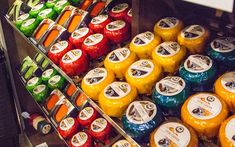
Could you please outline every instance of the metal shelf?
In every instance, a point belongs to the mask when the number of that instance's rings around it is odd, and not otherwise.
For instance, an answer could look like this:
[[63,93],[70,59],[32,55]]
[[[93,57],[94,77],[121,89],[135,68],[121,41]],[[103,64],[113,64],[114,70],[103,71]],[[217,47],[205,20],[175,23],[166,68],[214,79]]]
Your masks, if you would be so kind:
[[[117,131],[120,134],[134,146],[136,147],[140,147],[140,146],[133,138],[126,134],[126,133],[122,128],[122,127],[115,122],[112,118],[105,114],[101,108],[92,100],[78,87],[77,86],[77,90],[84,94],[87,98],[88,99],[88,103],[93,107],[109,122]],[[76,84],[72,79],[66,74],[55,64],[44,54],[46,53],[44,53],[34,44],[21,32],[16,27],[12,21],[10,21],[5,15],[5,18],[7,21],[16,32],[23,38],[27,41],[27,43],[31,45],[37,52],[42,54],[44,57],[44,58],[48,60],[51,66],[57,70],[59,74],[60,74],[71,84],[77,85]],[[69,100],[78,110],[78,107],[69,99]]]

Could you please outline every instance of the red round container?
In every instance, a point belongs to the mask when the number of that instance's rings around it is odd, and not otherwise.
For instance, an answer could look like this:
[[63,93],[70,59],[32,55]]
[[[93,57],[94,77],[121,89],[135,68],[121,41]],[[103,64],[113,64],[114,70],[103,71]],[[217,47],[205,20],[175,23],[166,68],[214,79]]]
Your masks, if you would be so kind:
[[68,41],[60,41],[56,43],[50,48],[50,50],[48,52],[48,56],[55,64],[59,64],[59,60],[63,57],[63,55],[72,49],[72,44]]
[[82,45],[82,49],[93,59],[95,60],[105,55],[110,51],[110,47],[108,39],[103,34],[97,33],[98,34],[93,34],[87,37],[84,41]]
[[81,48],[83,42],[87,37],[93,33],[92,30],[87,27],[82,27],[84,28],[79,28],[79,29],[74,31],[69,38],[69,41],[73,43],[73,45],[77,48]]
[[129,10],[126,14],[124,18],[126,22],[128,22],[130,25],[132,21],[132,9],[129,9]]
[[87,55],[82,50],[78,49],[74,49],[66,53],[61,59],[59,65],[61,68],[67,75],[72,76],[80,75],[88,70],[89,66],[89,61],[88,63]]
[[129,6],[127,3],[120,3],[122,4],[117,4],[117,5],[113,7],[109,13],[109,14],[113,19],[118,20],[124,20],[125,18],[126,13],[128,12]]
[[82,126],[87,127],[100,115],[98,113],[94,108],[90,107],[85,107],[84,109],[80,111],[77,117],[78,122],[82,125]]
[[89,24],[89,28],[95,32],[96,33],[103,33],[103,30],[108,23],[112,21],[111,20],[108,15],[99,15],[95,17],[94,17]]
[[97,118],[97,119],[93,121],[89,128],[89,135],[90,133],[92,137],[93,136],[96,139],[100,141],[104,142],[110,138],[110,136],[112,129],[111,125],[103,118]]
[[77,131],[79,126],[79,124],[76,119],[71,117],[68,117],[64,119],[59,123],[59,125],[57,129],[61,136],[65,139],[71,138]]
[[94,145],[94,143],[92,137],[87,133],[82,131],[80,132],[79,132],[74,135],[73,136],[70,141],[69,143],[69,147],[93,147]]
[[111,22],[109,24],[108,23],[104,29],[104,35],[110,40],[114,43],[121,43],[129,39],[130,37],[130,30],[129,23],[128,25],[125,21],[121,20],[118,20]]

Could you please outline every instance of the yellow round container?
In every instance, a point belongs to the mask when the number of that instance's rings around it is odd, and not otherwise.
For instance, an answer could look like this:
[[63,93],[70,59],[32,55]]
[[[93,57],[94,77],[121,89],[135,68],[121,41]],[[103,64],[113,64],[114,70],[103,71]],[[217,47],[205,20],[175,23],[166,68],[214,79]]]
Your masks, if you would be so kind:
[[168,122],[163,124],[152,132],[150,136],[150,147],[160,147],[164,146],[175,147],[197,147],[198,145],[198,138],[194,130],[190,127],[178,122]]
[[178,34],[178,38],[177,39],[179,44],[186,47],[192,54],[201,53],[204,51],[204,47],[208,38],[209,38],[210,33],[209,33],[208,29],[204,28],[203,26],[197,25],[192,25],[185,28]]
[[130,50],[132,51],[141,59],[151,58],[151,54],[155,47],[160,44],[161,40],[161,38],[160,37],[155,35],[151,32],[148,31],[140,34],[139,34],[133,38],[130,44]]
[[161,66],[149,59],[142,59],[133,63],[128,69],[125,75],[126,81],[137,88],[139,94],[150,94],[151,92],[151,90],[156,81],[160,79],[162,71],[162,70]]
[[219,138],[220,146],[223,147],[235,147],[235,124],[234,126],[235,122],[235,115],[232,115],[232,116],[225,120],[221,125],[219,132]]
[[98,100],[99,95],[102,90],[109,84],[113,82],[115,79],[114,73],[111,71],[104,68],[96,68],[90,71],[89,71],[83,79],[81,85],[82,90],[92,99],[94,100]]
[[175,73],[178,69],[182,60],[183,60],[186,54],[186,50],[185,47],[179,45],[177,42],[167,41],[162,43],[155,48],[152,53],[152,59],[163,67],[164,72],[171,73]]
[[214,85],[214,89],[216,94],[220,96],[226,103],[230,111],[235,112],[235,71],[231,72],[229,72],[224,74],[217,79]]
[[179,19],[172,17],[167,17],[165,18],[164,18],[160,20],[155,24],[154,29],[154,34],[159,36],[163,39],[161,40],[168,41],[177,41],[177,37],[178,33],[182,30],[183,26],[182,20],[181,22]]
[[105,89],[100,93],[99,98],[99,104],[102,110],[108,115],[112,117],[121,117],[128,106],[137,96],[137,92],[136,88],[125,82],[114,82],[105,87]]
[[110,70],[113,71],[117,79],[123,79],[125,75],[125,73],[130,65],[137,60],[137,57],[134,52],[132,52],[127,48],[119,48],[109,53],[106,57],[104,61],[104,64],[105,68]]
[[198,93],[191,96],[186,100],[181,109],[181,115],[182,121],[191,126],[197,133],[201,138],[206,140],[215,137],[219,131],[220,125],[226,118],[228,114],[228,111],[226,103],[220,98],[217,95],[209,93],[205,93],[201,92],[203,93]]

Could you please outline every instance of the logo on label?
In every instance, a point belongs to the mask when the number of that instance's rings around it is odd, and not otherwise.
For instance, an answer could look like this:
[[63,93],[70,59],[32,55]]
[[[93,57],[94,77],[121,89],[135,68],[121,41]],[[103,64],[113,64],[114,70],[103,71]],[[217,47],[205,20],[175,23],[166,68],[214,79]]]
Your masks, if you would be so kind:
[[128,14],[129,17],[132,17],[132,9],[130,9],[127,14]]
[[130,66],[128,70],[128,74],[133,77],[138,78],[142,78],[147,76],[153,71],[154,65],[151,61],[143,59],[138,61],[137,61]]
[[39,16],[44,17],[50,13],[52,12],[52,8],[47,8],[49,9],[46,9],[42,11],[38,14]]
[[113,147],[131,147],[131,144],[126,140],[120,140],[114,144]]
[[23,14],[17,18],[17,21],[26,20],[29,16],[29,14],[27,13],[25,14]]
[[229,72],[227,73],[222,76],[221,83],[223,87],[224,88],[230,92],[235,93],[235,72]]
[[98,43],[102,41],[103,37],[103,35],[98,33],[96,34],[94,34],[87,37],[84,42],[85,45],[88,46],[96,45]]
[[82,120],[87,120],[91,118],[91,117],[94,113],[94,109],[91,107],[85,107],[79,114],[79,118]]
[[118,49],[117,49],[108,54],[108,58],[110,62],[115,63],[121,62],[127,59],[130,55],[130,50],[127,48],[120,48]]
[[39,4],[35,6],[30,10],[32,11],[36,11],[41,9],[44,5],[42,2],[41,4]]
[[85,144],[88,138],[88,135],[84,132],[78,132],[77,134],[72,137],[72,145],[75,146],[81,146]]
[[156,90],[159,94],[167,96],[173,96],[179,94],[185,87],[185,82],[181,77],[175,76],[168,76],[161,80],[157,83],[156,84]]
[[53,77],[49,79],[48,83],[52,85],[54,85],[58,83],[60,81],[61,77],[62,76],[57,75],[53,76]]
[[79,59],[81,57],[82,53],[83,52],[79,49],[74,49],[76,50],[72,50],[68,52],[63,56],[62,61],[62,62],[66,63],[70,63],[75,61]]
[[53,69],[49,68],[51,69],[47,69],[47,70],[43,72],[42,76],[43,78],[47,78],[50,77],[53,72]]
[[171,122],[161,125],[154,135],[154,140],[156,144],[163,147],[167,146],[176,147],[185,147],[189,144],[191,136],[189,130],[183,125],[179,123]]
[[137,46],[143,46],[150,43],[152,40],[153,42],[154,36],[155,35],[151,32],[147,32],[139,34],[133,39],[133,43]]
[[60,129],[64,131],[66,131],[70,129],[75,123],[74,119],[70,117],[67,118],[61,121],[60,125]]
[[119,99],[124,97],[128,94],[130,93],[131,89],[130,85],[128,83],[124,82],[113,82],[104,89],[104,94],[107,98],[112,99]]
[[28,81],[27,84],[28,86],[32,86],[36,84],[39,80],[39,78],[38,77],[34,77]]
[[119,4],[112,8],[112,12],[115,13],[119,13],[124,11],[129,7],[127,3],[122,3],[120,4]]
[[212,41],[211,44],[210,43],[212,49],[218,52],[225,53],[227,53],[233,51],[235,48],[235,38],[231,37],[221,37],[223,38],[218,38]]
[[24,27],[26,27],[34,23],[36,19],[35,18],[31,18],[31,19],[24,21],[22,25]]
[[105,129],[107,125],[107,121],[103,118],[100,118],[96,119],[96,120],[92,122],[91,127],[92,131],[97,132],[101,132]]
[[210,94],[206,94],[202,93],[204,94],[198,94],[193,96],[189,101],[187,107],[188,110],[192,116],[198,119],[204,120],[213,118],[217,116],[221,111],[222,107],[222,105],[219,99],[216,97]]
[[120,20],[115,20],[117,21],[110,22],[107,26],[106,24],[106,29],[112,31],[120,30],[121,29],[125,27],[126,23],[124,21]]
[[57,7],[61,7],[62,6],[66,3],[67,3],[67,0],[62,0],[58,2],[57,2],[55,6]]
[[84,82],[88,85],[92,85],[97,84],[103,81],[107,76],[107,72],[105,68],[96,68],[88,72],[86,76],[84,78]]
[[78,39],[83,37],[88,34],[89,30],[90,29],[86,27],[82,27],[84,28],[81,28],[77,30],[75,30],[72,34],[72,38]]
[[208,70],[212,67],[212,61],[208,56],[198,55],[190,55],[186,60],[184,63],[184,65],[185,69],[193,73],[199,73],[204,72]]
[[136,102],[132,102],[128,107],[126,112],[126,116],[129,121],[136,124],[141,124],[149,122],[151,120],[156,116],[157,112],[157,108],[155,104],[149,101],[134,101]]
[[39,85],[33,89],[33,91],[35,94],[39,94],[40,93],[46,89],[46,86],[44,84],[40,84],[42,85]]
[[101,15],[103,14],[99,15],[93,18],[91,21],[92,24],[98,24],[102,23],[108,19],[108,15]]
[[202,26],[198,25],[192,25],[187,27],[181,32],[181,36],[184,38],[191,39],[195,39],[201,37],[205,32],[205,30]]
[[51,47],[50,51],[55,54],[56,53],[58,53],[62,51],[68,47],[68,42],[66,41],[60,41],[58,42]]
[[170,29],[178,25],[179,21],[177,18],[171,17],[168,17],[161,19],[157,24],[160,28],[165,29]]
[[180,45],[176,42],[172,42],[171,41],[167,42],[164,42],[157,46],[155,50],[155,53],[160,56],[165,57],[169,57],[174,55],[178,53],[180,49]]
[[234,118],[230,120],[227,124],[225,128],[225,134],[226,138],[228,138],[234,145],[235,143],[235,131],[234,133],[235,125],[235,118]]

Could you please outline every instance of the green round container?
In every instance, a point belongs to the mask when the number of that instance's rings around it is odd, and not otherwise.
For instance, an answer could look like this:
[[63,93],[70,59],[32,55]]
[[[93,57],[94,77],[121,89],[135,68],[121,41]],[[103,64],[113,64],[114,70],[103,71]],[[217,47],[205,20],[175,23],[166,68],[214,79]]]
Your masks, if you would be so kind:
[[46,5],[44,3],[40,3],[40,4],[35,5],[37,6],[32,7],[32,8],[29,12],[30,16],[34,17],[35,19],[39,13],[43,10],[46,9]]
[[48,93],[49,92],[47,87],[45,86],[47,85],[41,84],[39,85],[34,88],[32,93],[34,98],[37,102],[42,102],[47,97]]
[[39,22],[40,22],[45,19],[48,18],[52,19],[50,20],[55,20],[57,16],[57,14],[52,8],[49,8],[45,9],[38,14],[37,19]]
[[32,78],[28,81],[26,85],[26,89],[31,92],[32,92],[35,87],[42,83],[42,82],[41,78],[37,77],[34,77]]
[[20,29],[21,26],[23,22],[24,21],[30,18],[31,18],[29,14],[30,13],[26,13],[21,15],[16,19],[15,24],[18,29]]
[[54,6],[58,0],[49,0],[44,4],[49,8],[53,8]]
[[60,91],[63,87],[65,80],[62,76],[58,75],[54,75],[56,76],[51,77],[48,82],[48,87],[52,90],[56,89],[60,89]]
[[34,18],[33,18],[23,21],[22,26],[21,24],[20,30],[25,36],[30,37],[33,33],[39,24],[39,22]]
[[56,75],[57,71],[55,69],[51,68],[46,70],[42,73],[42,80],[46,85],[48,81],[48,80],[55,75]]
[[53,8],[58,14],[60,14],[64,8],[66,6],[70,4],[67,0],[61,0],[57,2]]

